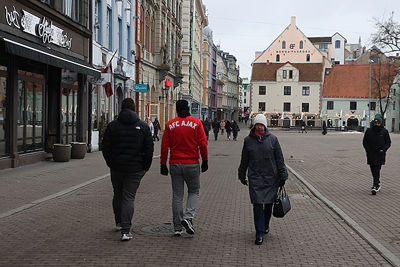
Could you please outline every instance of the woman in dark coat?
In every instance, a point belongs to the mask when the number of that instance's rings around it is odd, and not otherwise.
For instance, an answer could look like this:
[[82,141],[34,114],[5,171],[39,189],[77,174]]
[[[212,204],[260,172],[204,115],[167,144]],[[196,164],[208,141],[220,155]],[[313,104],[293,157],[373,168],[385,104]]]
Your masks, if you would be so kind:
[[388,132],[382,125],[382,117],[380,114],[376,114],[373,122],[373,126],[366,131],[363,140],[363,145],[367,155],[367,163],[370,167],[373,178],[373,185],[370,192],[374,195],[380,190],[380,174],[381,166],[385,164],[386,155],[386,151],[390,148],[391,144],[391,140]]
[[228,120],[227,120],[225,125],[225,129],[227,134],[227,139],[230,140],[232,130],[232,126],[230,121]]
[[158,142],[159,141],[158,132],[161,129],[160,124],[157,118],[155,118],[153,123],[154,129],[153,141],[155,141],[156,138]]
[[235,120],[232,120],[232,126],[233,140],[236,141],[237,139],[238,133],[240,130],[239,126],[238,125]]
[[[284,185],[288,177],[283,155],[279,142],[276,136],[272,134],[268,131],[266,117],[262,114],[258,114],[254,120],[254,126],[250,132],[249,136],[245,138],[242,151],[241,162],[238,171],[239,180],[245,185],[249,184],[249,190],[251,202],[253,204],[254,220],[256,232],[256,237],[255,244],[260,245],[263,243],[264,235],[269,232],[269,224],[272,212],[273,203],[277,196],[278,188]],[[248,183],[246,179],[246,173],[247,171]]]

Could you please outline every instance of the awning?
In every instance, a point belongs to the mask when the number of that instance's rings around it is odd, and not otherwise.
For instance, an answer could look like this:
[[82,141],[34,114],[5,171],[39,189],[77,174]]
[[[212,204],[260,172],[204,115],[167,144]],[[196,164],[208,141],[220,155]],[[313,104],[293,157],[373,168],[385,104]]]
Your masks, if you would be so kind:
[[3,41],[7,53],[30,59],[36,61],[46,64],[66,69],[95,77],[100,77],[101,73],[100,71],[94,68],[84,61],[61,53],[57,51],[44,47],[34,43],[29,42],[21,38],[2,32],[0,34],[0,41]]

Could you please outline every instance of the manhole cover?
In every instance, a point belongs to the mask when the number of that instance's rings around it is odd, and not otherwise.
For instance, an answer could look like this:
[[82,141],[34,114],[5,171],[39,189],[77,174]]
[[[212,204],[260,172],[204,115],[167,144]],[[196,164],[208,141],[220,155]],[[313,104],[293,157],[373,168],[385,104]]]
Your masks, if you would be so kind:
[[310,196],[306,194],[289,194],[290,199],[310,199]]
[[227,154],[215,154],[211,156],[217,156],[226,157],[230,156]]
[[146,226],[141,229],[142,232],[148,233],[156,235],[172,235],[173,233],[173,227],[171,223],[165,223],[161,225],[154,225]]
[[298,159],[288,159],[285,161],[292,163],[304,163],[304,160]]

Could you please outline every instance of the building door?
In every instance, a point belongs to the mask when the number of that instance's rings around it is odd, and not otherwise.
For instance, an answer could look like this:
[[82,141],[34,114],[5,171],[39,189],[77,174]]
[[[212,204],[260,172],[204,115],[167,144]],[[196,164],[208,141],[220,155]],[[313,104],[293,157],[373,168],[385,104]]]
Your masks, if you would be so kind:
[[392,123],[391,132],[394,132],[395,130],[395,118],[392,118]]
[[66,144],[76,141],[77,129],[77,112],[78,100],[77,102],[78,94],[78,82],[74,82],[73,84],[62,84],[61,103],[61,143]]
[[357,130],[358,126],[359,126],[359,122],[357,118],[352,117],[348,119],[347,122],[347,126],[349,130]]
[[17,144],[19,153],[25,153],[44,149],[44,117],[45,111],[44,107],[45,99],[45,95],[44,90],[45,86],[45,78],[43,74],[35,73],[18,69],[18,82],[17,105]]
[[8,133],[6,133],[6,117],[7,111],[6,109],[7,105],[6,101],[7,81],[7,68],[4,66],[0,66],[0,157],[5,156],[9,154],[8,149],[8,145],[6,137]]

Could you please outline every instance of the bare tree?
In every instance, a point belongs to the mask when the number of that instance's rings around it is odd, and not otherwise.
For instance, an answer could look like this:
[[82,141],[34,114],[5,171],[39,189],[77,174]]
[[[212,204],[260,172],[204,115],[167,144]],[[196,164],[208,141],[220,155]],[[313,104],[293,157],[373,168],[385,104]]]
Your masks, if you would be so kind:
[[386,52],[390,53],[393,52],[400,52],[400,23],[394,21],[394,12],[392,12],[390,16],[387,20],[383,19],[381,20],[375,18],[375,26],[377,30],[376,33],[372,34],[372,43],[381,48]]
[[372,64],[371,79],[371,93],[373,98],[378,98],[379,110],[383,118],[388,109],[389,106],[393,104],[394,101],[396,101],[396,96],[395,98],[396,91],[392,86],[399,83],[394,81],[397,74],[398,68],[398,64],[392,63],[383,63],[379,62],[375,64]]

